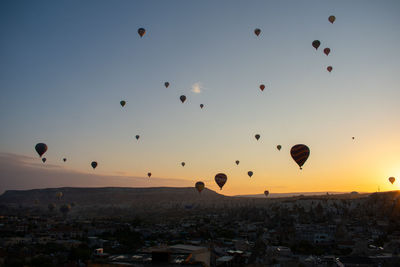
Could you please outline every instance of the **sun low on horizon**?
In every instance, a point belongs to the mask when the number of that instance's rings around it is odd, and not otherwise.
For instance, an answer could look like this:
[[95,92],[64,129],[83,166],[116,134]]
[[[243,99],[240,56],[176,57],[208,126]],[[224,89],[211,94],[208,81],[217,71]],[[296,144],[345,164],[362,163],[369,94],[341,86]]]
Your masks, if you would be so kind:
[[[224,195],[262,194],[266,189],[271,193],[306,192],[367,192],[400,190],[400,85],[398,45],[400,41],[400,2],[396,1],[246,1],[198,1],[170,1],[1,1],[0,6],[0,91],[0,190],[72,186],[181,187],[194,186],[197,181],[203,181],[206,187]],[[290,151],[297,144],[307,145],[309,155],[301,169]],[[221,191],[214,180],[217,173],[226,173],[227,180]],[[35,149],[37,143],[46,143],[47,149],[41,158]],[[397,180],[389,182],[389,176]]]

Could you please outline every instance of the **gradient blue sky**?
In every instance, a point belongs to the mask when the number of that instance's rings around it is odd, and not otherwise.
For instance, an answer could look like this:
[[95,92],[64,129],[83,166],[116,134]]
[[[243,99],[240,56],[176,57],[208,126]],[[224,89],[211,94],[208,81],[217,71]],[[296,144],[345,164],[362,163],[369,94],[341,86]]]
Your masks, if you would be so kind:
[[[205,180],[208,188],[217,189],[212,177],[218,172],[226,172],[230,179],[223,191],[227,194],[258,193],[268,189],[281,192],[298,191],[372,191],[379,185],[386,190],[394,189],[387,181],[388,176],[400,177],[400,52],[400,1],[132,1],[0,1],[0,152],[35,157],[34,144],[44,142],[50,147],[46,155],[49,164],[57,164],[72,171],[92,173],[90,161],[98,161],[97,174],[143,177],[151,170],[154,177],[177,179],[188,181]],[[289,155],[290,146],[305,142],[311,149],[311,156],[301,174]],[[310,44],[315,38],[322,42],[318,52]],[[139,26],[147,29],[146,35],[140,39],[137,33]],[[200,84],[201,93],[191,92],[193,84]],[[328,57],[321,52],[326,46],[332,49]],[[329,15],[335,15],[337,19],[333,25],[328,22]],[[252,31],[261,27],[262,34],[257,38]],[[188,97],[183,105],[178,99],[182,93]],[[255,172],[250,185],[247,170]],[[124,109],[119,106],[119,100],[128,101]],[[267,86],[263,93],[258,88],[260,82]],[[325,71],[328,64],[333,66],[332,74]],[[257,132],[262,136],[258,143],[253,137]],[[133,138],[137,134],[142,135],[139,143]],[[278,144],[283,146],[281,153],[274,148]],[[69,158],[67,164],[60,164],[63,157]],[[166,80],[171,84],[167,90],[163,85]],[[242,161],[238,167],[233,164],[236,159]],[[181,160],[187,162],[185,168],[180,167]],[[206,106],[202,111],[198,106],[201,102]]]

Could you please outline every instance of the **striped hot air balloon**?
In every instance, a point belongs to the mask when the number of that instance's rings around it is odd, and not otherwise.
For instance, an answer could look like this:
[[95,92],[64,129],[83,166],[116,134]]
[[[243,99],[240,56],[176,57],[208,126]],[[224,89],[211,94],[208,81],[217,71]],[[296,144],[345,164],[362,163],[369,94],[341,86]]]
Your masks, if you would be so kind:
[[304,163],[305,163],[308,158],[310,154],[310,150],[306,145],[302,144],[298,144],[292,147],[290,152],[292,157],[295,162],[299,165],[299,166],[301,170]]

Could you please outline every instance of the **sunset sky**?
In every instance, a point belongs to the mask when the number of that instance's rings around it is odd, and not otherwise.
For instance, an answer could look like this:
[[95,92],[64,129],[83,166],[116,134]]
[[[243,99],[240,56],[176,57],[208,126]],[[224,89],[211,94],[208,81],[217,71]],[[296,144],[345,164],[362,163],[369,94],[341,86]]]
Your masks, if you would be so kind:
[[[207,187],[227,195],[288,192],[325,191],[353,191],[400,190],[400,1],[347,1],[183,1],[17,1],[7,0],[0,3],[0,190],[71,186],[193,186],[196,181],[204,181]],[[298,143],[308,145],[312,153],[301,171],[290,155],[290,147]],[[35,143],[45,142],[49,148],[45,155],[47,162],[43,164],[34,149]],[[220,172],[226,173],[229,179],[221,192],[213,177]],[[316,38],[322,42],[317,52],[311,44]],[[142,39],[136,32],[141,26],[147,31]],[[390,175],[399,179],[393,185],[388,182]],[[333,25],[327,20],[330,15],[337,16]],[[98,166],[94,171],[90,165],[91,161],[98,161]],[[328,57],[321,51],[327,47],[332,50]],[[188,97],[183,105],[178,98],[183,94]],[[255,27],[263,30],[258,38],[254,33]],[[123,109],[118,102],[122,100],[128,101]],[[260,83],[267,85],[263,93],[259,88]],[[325,68],[330,65],[334,67],[330,74]],[[254,137],[255,133],[262,135],[258,142]],[[247,176],[249,170],[254,172],[252,179]],[[168,88],[163,87],[166,80],[171,84]],[[278,144],[282,145],[281,152],[275,148]],[[147,178],[147,172],[152,172],[152,179]]]

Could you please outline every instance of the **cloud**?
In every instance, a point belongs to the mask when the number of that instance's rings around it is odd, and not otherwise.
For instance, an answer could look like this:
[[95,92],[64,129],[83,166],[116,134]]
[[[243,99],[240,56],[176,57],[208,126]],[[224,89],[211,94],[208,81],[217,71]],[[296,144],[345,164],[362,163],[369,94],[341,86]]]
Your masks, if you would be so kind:
[[192,182],[187,180],[170,178],[159,178],[155,177],[150,179],[146,177],[142,177],[126,176],[121,173],[116,173],[116,175],[110,175],[92,174],[80,172],[56,165],[44,164],[36,158],[7,153],[0,153],[0,195],[6,190],[19,190],[43,188],[70,187],[163,187],[167,186],[174,187],[185,187],[192,186]]
[[192,92],[197,94],[201,93],[203,88],[201,84],[202,83],[196,82],[198,83],[194,83],[192,86],[191,92],[192,90]]

